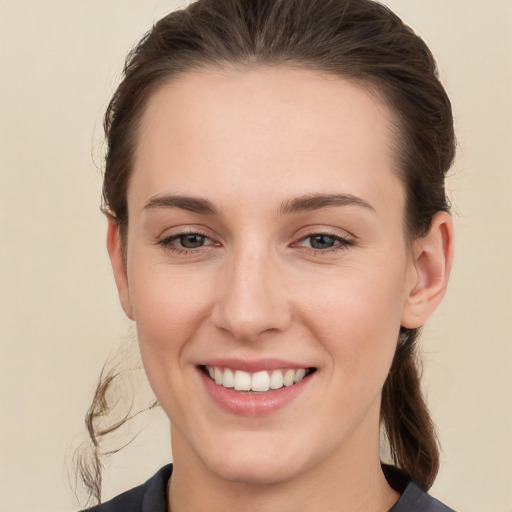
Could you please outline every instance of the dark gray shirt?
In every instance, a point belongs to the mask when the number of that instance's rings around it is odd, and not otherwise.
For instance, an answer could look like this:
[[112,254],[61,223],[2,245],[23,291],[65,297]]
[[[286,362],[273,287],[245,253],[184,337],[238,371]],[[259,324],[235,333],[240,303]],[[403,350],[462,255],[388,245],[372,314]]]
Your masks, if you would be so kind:
[[[121,494],[109,501],[87,510],[89,512],[167,512],[167,485],[172,472],[172,463],[160,469],[156,474],[145,483]],[[389,512],[455,512],[423,491],[413,482],[408,482],[399,500]]]

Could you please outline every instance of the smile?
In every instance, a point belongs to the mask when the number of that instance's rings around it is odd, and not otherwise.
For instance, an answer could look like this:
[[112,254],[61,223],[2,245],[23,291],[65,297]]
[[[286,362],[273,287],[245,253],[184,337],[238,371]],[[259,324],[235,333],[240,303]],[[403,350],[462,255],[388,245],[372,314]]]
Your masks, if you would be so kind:
[[259,371],[252,373],[241,370],[237,370],[229,368],[224,368],[217,366],[204,366],[204,371],[216,384],[225,388],[243,392],[265,392],[278,390],[284,387],[290,387],[301,381],[308,375],[314,371],[314,368],[285,369],[265,370]]
[[227,359],[208,360],[196,367],[210,399],[221,408],[230,413],[239,416],[252,417],[276,413],[281,409],[294,402],[308,389],[314,389],[317,371],[317,367],[309,367],[283,360],[273,359],[260,359],[256,361]]

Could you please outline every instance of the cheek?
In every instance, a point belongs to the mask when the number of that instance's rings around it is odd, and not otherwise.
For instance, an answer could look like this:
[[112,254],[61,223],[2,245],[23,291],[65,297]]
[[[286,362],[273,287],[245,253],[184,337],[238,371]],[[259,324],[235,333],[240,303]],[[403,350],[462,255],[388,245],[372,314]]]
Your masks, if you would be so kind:
[[150,341],[156,344],[162,343],[166,345],[182,339],[187,339],[205,314],[208,302],[208,282],[200,278],[201,272],[177,271],[163,265],[157,265],[152,268],[140,266],[130,277],[130,288],[131,300],[138,329],[142,337],[141,341]]
[[317,279],[309,284],[315,287],[315,293],[306,293],[308,282],[302,295],[303,299],[302,316],[316,339],[320,341],[331,359],[333,374],[343,380],[342,385],[352,387],[351,392],[358,393],[364,388],[368,390],[379,388],[385,381],[395,352],[400,326],[401,315],[404,302],[404,286],[405,264],[401,266],[390,260],[382,259],[379,265],[348,266],[332,272],[328,279]]
[[204,279],[200,279],[200,273],[189,274],[185,271],[172,271],[167,265],[145,266],[137,266],[137,272],[132,273],[130,287],[139,345],[142,361],[150,384],[157,399],[174,425],[181,425],[183,418],[190,416],[190,404],[196,401],[193,389],[189,385],[192,369],[189,358],[191,342],[204,327],[209,293]]

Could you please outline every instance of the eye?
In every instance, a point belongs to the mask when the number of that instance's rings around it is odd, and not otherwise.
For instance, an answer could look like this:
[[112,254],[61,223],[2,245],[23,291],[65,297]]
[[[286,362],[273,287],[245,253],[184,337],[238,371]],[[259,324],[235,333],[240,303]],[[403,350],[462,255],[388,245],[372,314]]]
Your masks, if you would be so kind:
[[311,247],[315,249],[328,249],[333,247],[336,243],[336,239],[332,236],[321,234],[317,235],[313,235],[308,237],[309,242]]
[[183,248],[190,249],[201,247],[206,243],[207,237],[203,235],[196,233],[192,233],[186,234],[179,235],[173,240],[178,242]]
[[347,238],[337,235],[325,233],[315,233],[307,236],[298,241],[295,245],[301,247],[315,251],[325,252],[331,250],[343,249],[353,244],[353,241]]
[[184,252],[196,250],[206,246],[215,245],[215,243],[207,236],[201,233],[193,232],[183,232],[168,236],[162,239],[157,241],[158,244],[170,250],[177,252]]

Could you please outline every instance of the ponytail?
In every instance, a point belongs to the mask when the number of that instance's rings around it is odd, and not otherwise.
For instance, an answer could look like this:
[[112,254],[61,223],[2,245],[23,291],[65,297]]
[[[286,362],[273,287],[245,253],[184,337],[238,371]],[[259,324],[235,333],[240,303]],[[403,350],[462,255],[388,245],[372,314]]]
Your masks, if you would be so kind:
[[420,329],[407,329],[402,327],[397,348],[390,372],[383,388],[381,412],[381,418],[389,443],[391,454],[394,464],[424,490],[428,490],[432,485],[439,470],[439,450],[435,427],[432,421],[421,390],[416,341],[420,333]]
[[[102,483],[102,472],[106,460],[130,444],[143,429],[144,424],[139,421],[142,414],[159,406],[148,383],[135,345],[131,343],[125,346],[121,346],[117,352],[107,360],[103,367],[95,390],[94,397],[85,417],[85,421],[88,437],[75,451],[73,461],[77,478],[74,486],[76,498],[87,506],[101,503]],[[115,433],[119,435],[110,437]],[[81,498],[84,493],[85,499]]]

